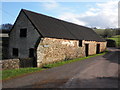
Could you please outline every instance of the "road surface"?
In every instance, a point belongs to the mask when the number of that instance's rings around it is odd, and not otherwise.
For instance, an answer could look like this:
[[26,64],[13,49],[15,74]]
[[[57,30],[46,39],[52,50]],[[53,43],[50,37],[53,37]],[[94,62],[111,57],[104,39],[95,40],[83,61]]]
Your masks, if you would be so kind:
[[53,68],[46,70],[45,70],[31,74],[9,80],[3,82],[3,88],[118,88],[118,74],[120,75],[118,72],[118,67],[120,63],[119,64],[118,60],[120,57],[120,49],[110,48],[108,53],[105,55],[98,56],[94,57],[81,61],[79,61],[68,64],[58,67]]

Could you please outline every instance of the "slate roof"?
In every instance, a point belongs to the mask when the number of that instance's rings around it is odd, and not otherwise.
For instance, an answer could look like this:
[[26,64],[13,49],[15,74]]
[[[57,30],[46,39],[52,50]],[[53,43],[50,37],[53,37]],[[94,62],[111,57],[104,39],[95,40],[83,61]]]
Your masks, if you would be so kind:
[[95,33],[91,28],[86,27],[75,24],[61,20],[48,16],[41,14],[30,11],[24,9],[20,10],[23,11],[28,18],[31,22],[36,28],[40,34],[44,37],[58,38],[67,39],[82,40],[98,41],[105,41],[104,39],[100,38],[100,36]]

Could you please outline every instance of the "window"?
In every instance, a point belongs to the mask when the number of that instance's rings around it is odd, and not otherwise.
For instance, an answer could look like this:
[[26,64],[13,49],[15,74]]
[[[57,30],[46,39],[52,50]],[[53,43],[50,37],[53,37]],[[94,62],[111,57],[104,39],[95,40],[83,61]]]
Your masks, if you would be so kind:
[[29,57],[34,57],[34,48],[30,48],[29,51]]
[[20,37],[26,37],[27,35],[27,28],[22,28],[24,29],[20,29]]
[[13,56],[18,56],[18,48],[13,48]]
[[82,47],[82,40],[79,40],[79,47]]

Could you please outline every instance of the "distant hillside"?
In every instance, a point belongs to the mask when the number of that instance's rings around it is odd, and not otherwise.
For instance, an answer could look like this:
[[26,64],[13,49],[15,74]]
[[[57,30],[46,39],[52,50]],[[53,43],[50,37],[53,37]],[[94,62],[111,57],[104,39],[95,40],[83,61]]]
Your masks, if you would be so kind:
[[109,38],[116,35],[120,35],[120,29],[93,29],[95,32],[103,38]]

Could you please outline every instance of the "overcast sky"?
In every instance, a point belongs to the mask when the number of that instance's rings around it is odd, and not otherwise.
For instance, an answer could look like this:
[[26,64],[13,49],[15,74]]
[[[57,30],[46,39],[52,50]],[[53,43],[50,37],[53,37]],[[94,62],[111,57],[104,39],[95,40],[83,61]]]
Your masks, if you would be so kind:
[[56,2],[55,0],[52,2],[3,2],[2,5],[2,23],[12,23],[12,25],[15,21],[15,20],[19,13],[22,8],[25,9],[33,11],[47,15],[54,17],[71,22],[81,25],[87,26],[89,27],[106,28],[110,27],[111,28],[117,28],[118,26],[118,1],[114,1],[100,2]]

